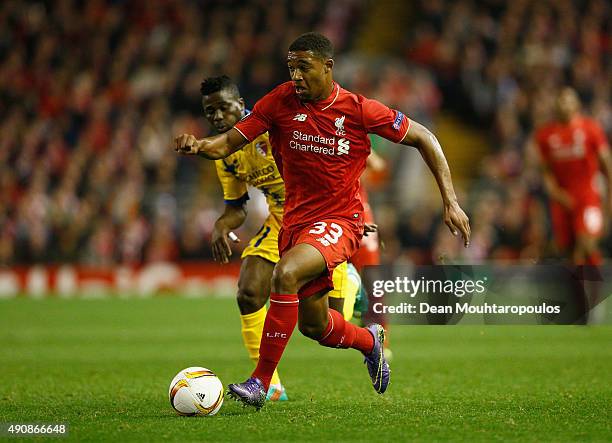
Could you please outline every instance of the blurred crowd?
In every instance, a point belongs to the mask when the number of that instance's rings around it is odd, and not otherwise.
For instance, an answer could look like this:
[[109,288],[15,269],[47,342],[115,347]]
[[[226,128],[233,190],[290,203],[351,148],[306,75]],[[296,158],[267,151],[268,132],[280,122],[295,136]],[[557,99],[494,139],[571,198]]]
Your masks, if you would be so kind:
[[204,76],[227,73],[241,85],[245,98],[251,104],[277,82],[285,81],[287,74],[282,59],[292,38],[315,27],[332,35],[339,44],[350,37],[345,27],[357,9],[354,1],[344,0],[328,6],[323,0],[283,1],[158,1],[64,0],[41,2],[21,0],[0,3],[0,132],[0,264],[79,262],[92,265],[131,264],[154,261],[210,257],[209,239],[213,224],[223,204],[212,163],[192,158],[178,158],[170,146],[174,133],[187,132],[203,136],[209,131],[201,116],[200,84]]
[[[115,1],[109,0],[37,2],[18,0],[0,3],[0,189],[0,264],[79,262],[92,265],[131,264],[154,261],[210,258],[209,235],[223,204],[212,162],[177,156],[170,147],[173,134],[186,132],[204,136],[209,130],[201,116],[199,84],[206,75],[227,74],[237,81],[249,106],[288,75],[283,60],[292,38],[314,28],[331,37],[339,54],[348,54],[366,4],[360,0],[242,1]],[[550,255],[547,215],[531,144],[533,128],[548,117],[556,89],[565,82],[576,86],[588,112],[598,118],[610,136],[612,131],[611,87],[612,69],[611,7],[607,1],[465,1],[427,0],[416,4],[415,24],[404,38],[404,59],[375,59],[352,53],[337,60],[336,74],[342,85],[408,112],[415,119],[430,125],[443,105],[490,132],[490,153],[477,166],[476,181],[458,191],[468,207],[473,224],[473,245],[467,252],[440,224],[439,205],[419,205],[398,211],[396,203],[398,177],[412,166],[395,150],[378,147],[394,168],[369,180],[385,247],[384,260],[405,259],[420,263],[468,260],[475,262],[489,258],[538,260]]]

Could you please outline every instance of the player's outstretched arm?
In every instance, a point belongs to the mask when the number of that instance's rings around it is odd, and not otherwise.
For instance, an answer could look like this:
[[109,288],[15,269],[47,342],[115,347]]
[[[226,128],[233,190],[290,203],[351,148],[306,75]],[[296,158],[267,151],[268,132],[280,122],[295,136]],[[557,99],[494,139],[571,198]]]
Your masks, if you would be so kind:
[[434,176],[438,185],[443,200],[444,208],[444,220],[453,235],[457,235],[458,231],[461,232],[464,242],[465,247],[469,246],[471,230],[468,217],[459,205],[457,199],[452,182],[450,170],[442,149],[436,137],[427,128],[411,119],[411,125],[401,144],[414,147],[418,149]]
[[226,203],[224,213],[216,220],[212,234],[212,252],[214,260],[224,264],[229,262],[232,253],[228,237],[231,230],[236,229],[242,225],[246,219],[247,214],[246,205],[237,206]]
[[226,132],[215,136],[209,137],[199,140],[192,135],[188,134],[183,134],[175,138],[175,151],[183,154],[192,155],[199,155],[212,160],[224,158],[241,148],[247,141],[240,132],[233,128]]

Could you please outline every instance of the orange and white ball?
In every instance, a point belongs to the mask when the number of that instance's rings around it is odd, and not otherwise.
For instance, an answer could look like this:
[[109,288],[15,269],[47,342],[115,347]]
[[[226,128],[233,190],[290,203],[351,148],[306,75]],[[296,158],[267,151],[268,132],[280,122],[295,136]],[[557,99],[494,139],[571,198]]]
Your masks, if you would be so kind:
[[211,370],[201,367],[190,367],[181,371],[175,376],[170,384],[169,391],[169,398],[172,406],[179,414],[188,416],[197,415],[211,416],[216,414],[222,406],[224,393],[223,386],[220,380]]

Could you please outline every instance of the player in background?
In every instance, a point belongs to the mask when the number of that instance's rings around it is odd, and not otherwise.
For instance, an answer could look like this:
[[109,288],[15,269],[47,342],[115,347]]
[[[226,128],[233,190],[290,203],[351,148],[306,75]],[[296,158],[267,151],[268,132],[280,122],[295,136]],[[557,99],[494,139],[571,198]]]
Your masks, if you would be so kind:
[[[599,266],[602,262],[602,258],[598,245],[603,233],[605,219],[609,219],[609,215],[604,217],[604,211],[608,214],[612,211],[612,163],[609,146],[603,130],[596,121],[580,114],[581,105],[576,91],[569,87],[560,90],[556,103],[557,119],[539,128],[535,136],[540,155],[544,186],[549,197],[554,239],[559,253],[570,260],[576,266],[588,265],[581,272],[590,272],[588,267]],[[584,276],[584,281],[578,281],[575,291],[581,313],[579,322],[586,322],[590,305],[594,306],[598,300],[598,285],[593,282],[589,296],[585,292],[585,282],[594,278]],[[601,196],[596,184],[600,170],[606,178],[608,203],[603,206]]]
[[383,353],[384,329],[376,323],[365,328],[358,327],[347,321],[336,311],[328,309],[327,291],[332,287],[331,274],[334,268],[351,257],[356,251],[364,231],[363,206],[359,197],[359,179],[364,170],[370,148],[369,133],[375,133],[389,140],[418,148],[437,181],[443,202],[444,220],[453,234],[462,233],[466,247],[469,243],[470,231],[468,218],[457,202],[448,165],[438,141],[431,132],[399,111],[393,110],[378,102],[347,91],[333,80],[333,47],[326,37],[317,33],[307,33],[299,37],[290,45],[287,60],[291,81],[281,84],[257,102],[252,112],[228,131],[219,135],[198,140],[193,135],[183,134],[175,138],[175,150],[184,154],[201,155],[211,159],[224,158],[265,132],[269,132],[274,157],[285,182],[286,195],[282,229],[279,235],[280,260],[275,266],[271,284],[270,307],[266,316],[258,365],[246,382],[228,385],[230,395],[246,404],[259,408],[263,406],[272,375],[296,325],[303,334],[327,347],[356,349],[362,353],[374,388],[379,393],[385,393],[390,379],[390,370]]
[[[248,185],[259,190],[265,195],[269,211],[269,215],[258,232],[251,240],[242,253],[242,262],[238,284],[237,301],[240,312],[242,337],[250,358],[257,364],[259,356],[259,349],[266,312],[266,303],[270,294],[270,284],[274,265],[279,261],[278,235],[282,220],[285,191],[284,183],[273,158],[268,134],[264,133],[238,151],[223,159],[215,160],[217,173],[222,186],[225,204],[224,212],[216,221],[212,235],[213,258],[220,263],[228,263],[232,254],[228,238],[239,239],[231,232],[245,222],[247,215]],[[218,133],[225,133],[246,115],[245,104],[236,85],[226,76],[206,78],[201,84],[202,104],[205,118]],[[343,263],[334,270],[334,288],[328,295],[330,299],[330,307],[339,311],[348,319],[352,317],[355,298],[361,283],[347,273],[347,264]],[[276,370],[267,393],[267,400],[287,400],[287,395]]]
[[597,246],[604,228],[604,219],[601,195],[596,186],[596,179],[600,170],[607,179],[608,211],[612,210],[612,164],[609,146],[603,130],[595,120],[581,115],[578,95],[572,88],[566,87],[561,90],[557,99],[557,120],[547,124],[536,131],[536,140],[540,154],[545,189],[550,199],[550,206],[554,236],[558,251],[577,265],[600,265],[603,260]]

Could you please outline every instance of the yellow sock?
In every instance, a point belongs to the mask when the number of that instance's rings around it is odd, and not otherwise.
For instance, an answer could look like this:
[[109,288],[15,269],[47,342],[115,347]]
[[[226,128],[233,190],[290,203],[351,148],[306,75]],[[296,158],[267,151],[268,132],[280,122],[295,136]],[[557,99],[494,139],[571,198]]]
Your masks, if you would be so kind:
[[357,297],[357,292],[359,292],[359,283],[349,276],[346,280],[346,284],[342,288],[342,293],[344,300],[344,304],[342,308],[342,315],[347,322],[353,317],[353,313],[355,309],[355,300]]
[[[264,305],[260,310],[250,314],[241,315],[241,330],[244,344],[251,360],[256,364],[257,364],[259,357],[259,349],[267,310]],[[271,384],[280,384],[280,378],[276,369],[271,380]]]
[[[340,270],[342,277],[340,289],[340,295],[344,300],[344,304],[342,308],[342,315],[347,322],[353,317],[353,315],[355,308],[355,300],[361,286],[361,278],[353,265],[349,263],[343,268],[341,268],[342,264],[335,269]],[[336,286],[336,282],[334,280],[334,286]]]

